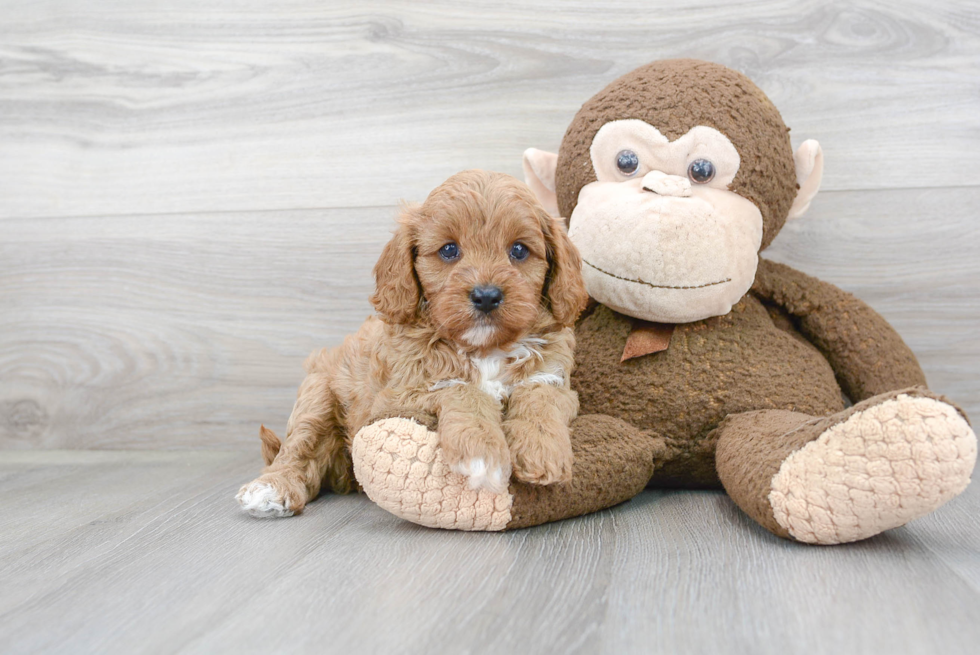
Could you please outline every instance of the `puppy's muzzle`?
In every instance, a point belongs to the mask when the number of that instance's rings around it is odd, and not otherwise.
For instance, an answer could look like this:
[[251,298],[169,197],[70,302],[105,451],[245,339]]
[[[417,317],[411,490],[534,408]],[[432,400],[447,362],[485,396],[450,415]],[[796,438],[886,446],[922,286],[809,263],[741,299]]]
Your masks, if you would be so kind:
[[475,287],[470,293],[469,297],[474,307],[479,311],[488,314],[499,307],[503,299],[503,292],[499,287],[486,285]]

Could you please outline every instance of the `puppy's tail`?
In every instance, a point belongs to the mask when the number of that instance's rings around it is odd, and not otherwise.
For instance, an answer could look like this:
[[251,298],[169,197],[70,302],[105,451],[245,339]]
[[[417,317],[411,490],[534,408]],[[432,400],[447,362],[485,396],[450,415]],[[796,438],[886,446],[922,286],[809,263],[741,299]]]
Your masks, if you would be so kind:
[[273,462],[281,447],[281,441],[273,431],[261,424],[259,434],[261,442],[261,448],[263,460],[267,466]]

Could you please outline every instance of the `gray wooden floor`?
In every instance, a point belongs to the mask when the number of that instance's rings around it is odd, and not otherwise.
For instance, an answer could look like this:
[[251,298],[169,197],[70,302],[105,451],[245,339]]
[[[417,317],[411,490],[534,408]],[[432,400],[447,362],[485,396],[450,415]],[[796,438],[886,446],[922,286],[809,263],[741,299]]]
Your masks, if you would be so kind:
[[916,351],[933,387],[980,417],[980,7],[974,2],[544,2],[362,2],[174,0],[0,2],[0,498],[0,652],[361,652],[968,653],[980,642],[980,493],[976,485],[936,514],[862,544],[831,548],[802,547],[777,540],[752,524],[719,492],[648,492],[619,508],[560,524],[502,535],[444,533],[401,523],[361,497],[325,497],[298,518],[266,523],[240,515],[231,496],[258,469],[257,424],[283,429],[308,351],[337,342],[369,313],[370,270],[389,234],[399,200],[418,200],[453,171],[477,167],[520,175],[520,154],[528,145],[554,150],[578,105],[613,78],[655,58],[690,56],[718,61],[750,74],[783,112],[795,144],[816,137],[827,158],[824,190],[805,217],[786,226],[767,254],[858,294],[888,318]]
[[975,485],[941,512],[863,543],[833,548],[808,547],[779,540],[752,523],[720,492],[648,492],[613,510],[549,526],[503,534],[440,532],[401,522],[360,496],[322,497],[301,516],[279,521],[258,521],[235,511],[229,500],[239,484],[254,471],[254,456],[224,452],[21,451],[5,453],[0,463],[0,492],[6,501],[0,521],[0,652],[374,652],[418,652],[899,653],[969,653],[980,643],[977,599],[980,589],[976,518],[980,509],[980,491]]

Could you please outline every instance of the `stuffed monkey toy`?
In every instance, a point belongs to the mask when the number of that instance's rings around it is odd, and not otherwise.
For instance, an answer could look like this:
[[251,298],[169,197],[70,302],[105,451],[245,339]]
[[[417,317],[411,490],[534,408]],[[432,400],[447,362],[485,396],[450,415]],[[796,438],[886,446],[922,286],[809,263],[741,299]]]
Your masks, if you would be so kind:
[[794,155],[785,123],[769,99],[745,76],[720,65],[694,60],[667,60],[646,65],[618,79],[585,103],[569,125],[557,155],[531,149],[525,153],[524,168],[528,184],[549,211],[568,220],[568,234],[583,256],[583,277],[593,302],[576,324],[576,363],[571,386],[579,393],[580,411],[571,428],[575,461],[571,482],[540,487],[513,481],[506,494],[472,490],[440,460],[437,426],[394,416],[365,427],[352,442],[353,465],[358,481],[373,501],[399,516],[427,526],[475,530],[499,530],[525,527],[596,511],[628,499],[646,487],[722,487],[740,508],[773,534],[805,543],[833,544],[864,539],[931,512],[967,488],[976,458],[976,438],[963,411],[929,389],[914,355],[890,325],[862,301],[832,285],[759,257],[789,218],[803,214],[819,188],[823,157],[816,141],[805,141]]

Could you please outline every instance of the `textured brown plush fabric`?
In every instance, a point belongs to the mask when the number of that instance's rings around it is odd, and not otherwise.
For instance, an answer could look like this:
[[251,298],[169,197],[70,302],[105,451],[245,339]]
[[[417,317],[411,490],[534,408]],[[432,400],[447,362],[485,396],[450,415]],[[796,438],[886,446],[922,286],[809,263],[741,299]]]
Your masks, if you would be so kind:
[[[629,499],[645,486],[724,487],[747,513],[776,535],[789,536],[776,520],[768,501],[772,480],[788,456],[855,412],[903,393],[937,398],[921,387],[926,381],[913,354],[892,327],[866,304],[834,286],[784,266],[760,259],[753,287],[727,315],[675,326],[666,350],[620,361],[635,320],[600,304],[591,304],[576,326],[576,365],[570,380],[580,399],[580,417],[571,426],[575,459],[572,482],[553,486],[512,485],[512,517],[507,529],[525,527],[591,512]],[[756,204],[763,216],[763,250],[780,231],[798,189],[788,131],[774,106],[752,82],[734,70],[693,59],[651,63],[618,79],[584,104],[569,126],[559,152],[556,177],[558,201],[562,216],[571,217],[581,187],[596,180],[589,153],[594,135],[607,121],[641,119],[675,140],[697,125],[714,127],[729,137],[742,159],[730,189]],[[845,411],[844,393],[858,406]]]
[[632,426],[609,416],[581,416],[572,423],[574,461],[572,482],[565,484],[546,486],[512,483],[510,490],[513,495],[512,518],[506,529],[521,528],[589,513],[615,505],[630,499],[642,490],[653,473],[654,461],[662,452],[662,443],[645,435]]
[[803,428],[804,424],[813,418],[809,415],[783,410],[763,410],[728,416],[715,432],[719,437],[716,457],[718,474],[726,491],[743,511],[768,530],[781,537],[790,538],[789,532],[776,521],[768,499],[772,479],[788,456],[820,435],[822,431],[815,431],[810,427]]
[[741,73],[714,63],[687,59],[658,61],[641,67],[615,80],[583,105],[568,127],[559,150],[556,177],[556,190],[561,216],[571,217],[582,187],[596,180],[589,152],[594,136],[605,123],[615,120],[636,119],[644,121],[660,130],[668,139],[675,140],[697,125],[712,127],[727,135],[739,152],[741,161],[738,173],[730,186],[731,190],[755,203],[762,213],[764,228],[762,248],[766,247],[782,227],[797,191],[793,154],[788,131],[777,109],[759,88]]
[[752,292],[761,298],[782,308],[791,316],[801,333],[822,352],[836,372],[844,392],[855,402],[895,389],[926,385],[926,380],[914,355],[894,329],[876,312],[854,296],[836,287],[783,265],[761,259]]
[[[650,486],[717,486],[722,482],[739,505],[764,526],[783,537],[789,535],[775,520],[768,499],[772,477],[789,455],[856,410],[844,410],[844,393],[853,401],[877,402],[896,396],[899,390],[926,384],[914,355],[891,326],[867,305],[842,290],[790,268],[761,259],[753,288],[728,315],[676,326],[666,350],[620,362],[634,320],[601,305],[592,305],[576,326],[576,364],[571,383],[579,394],[582,414],[604,414],[626,422],[607,425],[658,444]],[[560,147],[556,178],[558,201],[562,216],[571,217],[582,187],[596,180],[589,151],[594,135],[609,120],[642,119],[671,139],[678,138],[697,125],[711,126],[726,134],[738,150],[742,161],[730,189],[757,204],[763,218],[763,250],[780,231],[798,188],[788,131],[775,107],[757,87],[743,75],[719,65],[692,59],[654,62],[619,78],[586,102],[570,124]],[[555,489],[522,500],[547,501],[533,512],[524,508],[522,526],[577,514],[584,499]],[[628,442],[610,431],[604,458]],[[599,476],[600,464],[577,460],[576,465]],[[577,459],[599,452],[590,440],[590,448]],[[603,435],[588,433],[599,444]]]
[[815,347],[775,325],[770,315],[756,297],[747,295],[728,315],[676,326],[668,350],[620,363],[621,354],[632,325],[631,319],[600,305],[577,325],[576,367],[572,376],[572,386],[578,390],[582,413],[603,413],[622,419],[636,428],[662,436],[668,449],[650,484],[658,486],[719,486],[714,463],[714,430],[727,415],[761,409],[783,409],[817,416],[837,412],[845,407],[831,366]]
[[922,387],[914,387],[881,394],[829,416],[815,418],[807,415],[788,411],[768,410],[744,413],[726,418],[717,429],[717,469],[724,488],[738,506],[761,525],[780,537],[791,538],[789,532],[776,521],[769,499],[773,478],[790,455],[817,438],[833,426],[845,421],[854,414],[902,395],[930,398],[950,404],[947,399]]
[[[577,325],[576,367],[572,379],[584,414],[604,414],[624,420],[634,430],[657,436],[662,445],[650,486],[719,486],[716,458],[717,441],[729,430],[733,435],[725,465],[732,492],[753,516],[773,531],[780,531],[761,495],[784,458],[818,433],[786,433],[813,416],[842,421],[843,392],[855,402],[890,391],[926,384],[913,354],[887,322],[863,302],[837,288],[782,265],[760,260],[754,287],[727,315],[675,327],[668,350],[620,362],[633,320],[599,304],[590,308]],[[585,103],[568,128],[560,148],[556,176],[558,201],[562,216],[571,217],[581,187],[596,180],[588,149],[601,125],[613,120],[642,119],[671,139],[678,138],[697,125],[712,126],[728,136],[739,152],[742,162],[730,189],[757,204],[763,217],[763,250],[780,231],[798,188],[788,131],[775,107],[753,83],[740,73],[716,64],[693,60],[668,60],[646,65],[616,80]],[[574,514],[563,507],[551,510],[563,517]]]

